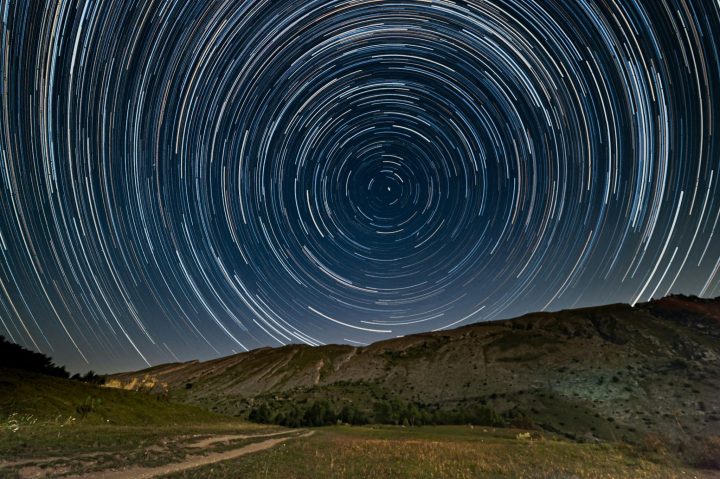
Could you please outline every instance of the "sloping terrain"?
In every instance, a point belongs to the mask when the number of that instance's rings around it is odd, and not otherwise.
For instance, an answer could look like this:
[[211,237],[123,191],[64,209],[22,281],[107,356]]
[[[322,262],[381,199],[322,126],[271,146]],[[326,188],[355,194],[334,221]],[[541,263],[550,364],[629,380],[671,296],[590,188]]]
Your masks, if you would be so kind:
[[105,388],[72,380],[12,369],[0,369],[0,424],[2,430],[14,428],[13,423],[21,427],[29,423],[43,423],[48,422],[69,424],[78,421],[88,424],[102,424],[128,426],[136,425],[171,424],[194,422],[218,422],[227,419],[194,406],[172,403],[161,396]]
[[251,424],[204,410],[195,406],[170,402],[164,395],[104,388],[79,381],[16,369],[0,368],[0,478],[80,477],[151,477],[222,461],[274,446],[301,433],[296,430],[281,431],[277,428]]
[[168,364],[136,372],[113,375],[108,384],[132,389],[167,390],[173,399],[225,413],[243,415],[259,400],[294,403],[316,398],[327,399],[338,407],[349,403],[370,410],[376,400],[397,399],[451,410],[481,404],[503,413],[515,411],[545,429],[577,438],[638,442],[658,437],[680,444],[720,433],[720,299],[673,296],[633,307],[621,304],[548,313],[534,313],[515,319],[475,324],[447,331],[414,335],[380,342],[362,348],[340,345],[313,347],[298,345],[262,349],[210,361]]

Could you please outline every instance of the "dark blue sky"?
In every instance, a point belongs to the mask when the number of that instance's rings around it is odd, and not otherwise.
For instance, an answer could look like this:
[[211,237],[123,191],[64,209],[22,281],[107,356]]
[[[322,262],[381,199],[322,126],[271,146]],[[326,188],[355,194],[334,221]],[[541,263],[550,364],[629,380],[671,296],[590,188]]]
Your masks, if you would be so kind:
[[362,344],[399,335],[546,310],[622,301],[632,303],[676,292],[720,296],[720,189],[717,185],[720,166],[720,3],[704,0],[332,1],[3,1],[2,8],[0,147],[0,333],[78,370],[112,371],[171,361],[215,357],[267,345],[342,342]]

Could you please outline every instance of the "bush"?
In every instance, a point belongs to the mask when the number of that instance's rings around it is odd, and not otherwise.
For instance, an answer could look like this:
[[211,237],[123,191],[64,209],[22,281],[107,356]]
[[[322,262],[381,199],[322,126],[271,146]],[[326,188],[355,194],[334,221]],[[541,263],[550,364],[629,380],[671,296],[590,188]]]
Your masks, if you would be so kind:
[[100,400],[92,397],[87,397],[83,403],[76,407],[76,411],[78,415],[79,415],[83,418],[89,414],[94,411],[96,404],[100,402]]
[[519,409],[515,409],[508,411],[504,414],[507,423],[512,427],[522,429],[537,429],[537,426],[529,415],[528,415],[523,411]]

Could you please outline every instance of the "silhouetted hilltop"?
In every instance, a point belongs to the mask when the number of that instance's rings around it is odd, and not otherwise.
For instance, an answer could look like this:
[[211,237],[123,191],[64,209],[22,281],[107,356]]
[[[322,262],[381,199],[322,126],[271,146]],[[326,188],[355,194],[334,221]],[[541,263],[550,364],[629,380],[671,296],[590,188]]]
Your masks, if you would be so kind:
[[54,364],[51,358],[44,354],[37,352],[31,351],[19,345],[9,341],[4,337],[0,335],[0,368],[11,368],[58,377],[69,378],[70,375],[65,368]]

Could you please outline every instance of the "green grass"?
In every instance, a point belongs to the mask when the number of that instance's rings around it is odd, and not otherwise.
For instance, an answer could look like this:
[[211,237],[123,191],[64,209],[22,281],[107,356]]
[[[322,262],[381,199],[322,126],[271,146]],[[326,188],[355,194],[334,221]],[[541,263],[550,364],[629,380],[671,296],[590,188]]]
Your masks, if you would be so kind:
[[216,433],[241,428],[247,430],[268,429],[231,418],[211,413],[194,406],[173,403],[150,394],[106,388],[65,379],[12,370],[0,370],[0,457],[16,460],[25,458],[76,455],[99,451],[110,453],[142,449],[144,445],[162,443],[181,436]]
[[[712,477],[708,474],[686,468],[670,456],[649,452],[642,454],[630,446],[612,443],[594,444],[573,442],[551,434],[485,427],[450,426],[397,427],[393,426],[337,427],[315,429],[313,436],[288,439],[271,449],[169,476],[173,478],[299,478],[405,477],[410,478],[475,478],[626,477],[639,478]],[[262,434],[282,429],[248,423],[142,393],[103,388],[74,381],[2,369],[0,377],[0,478],[20,477],[26,467],[53,476],[94,472],[133,466],[151,467],[180,462],[193,456],[232,449],[263,439],[251,438],[215,443],[202,450],[190,446],[207,436]],[[336,387],[354,390],[361,397],[362,385],[347,383]],[[720,447],[720,439],[707,454],[711,458]]]
[[[190,455],[206,452],[188,446],[208,436],[230,434],[260,434],[275,430],[268,427],[229,420],[223,423],[139,426],[102,425],[86,423],[55,424],[51,423],[24,425],[14,432],[6,430],[0,431],[0,458],[9,462],[0,461],[0,477],[5,478],[19,477],[19,471],[30,465],[49,471],[52,477],[60,473],[84,474],[102,470],[132,466],[152,467],[181,461]],[[236,441],[229,445],[219,444],[212,447],[213,451],[239,446],[247,441]]]
[[13,370],[0,370],[0,421],[6,421],[12,416],[27,424],[48,422],[61,423],[68,421],[79,421],[92,424],[106,424],[126,426],[139,425],[223,422],[226,418],[192,406],[172,403],[157,396],[143,393],[101,387],[76,381]]
[[263,433],[279,429],[245,422],[237,419],[208,412],[197,407],[174,403],[150,394],[106,388],[71,380],[13,370],[0,370],[0,477],[18,477],[20,470],[30,464],[52,471],[51,475],[86,472],[129,465],[153,466],[175,462],[198,452],[187,445],[211,435]]
[[[415,427],[373,426],[361,427],[338,426],[314,429],[312,437],[290,438],[271,449],[164,477],[169,478],[277,478],[288,479],[373,477],[378,478],[544,478],[567,477],[590,478],[648,478],[713,477],[709,473],[683,468],[666,457],[656,457],[654,461],[642,457],[632,448],[618,444],[580,444],[546,434],[516,430],[461,426],[433,426]],[[84,423],[27,425],[12,433],[5,431],[0,434],[0,457],[14,462],[4,465],[0,461],[0,478],[20,477],[20,471],[29,465],[52,475],[88,473],[133,466],[151,467],[180,462],[192,456],[237,448],[263,439],[245,439],[216,444],[203,450],[188,447],[207,436],[230,434],[263,434],[277,429],[231,421],[224,423],[175,425],[171,426],[113,426]]]
[[380,478],[546,478],[567,477],[590,478],[662,478],[689,477],[708,477],[697,471],[689,471],[671,463],[654,462],[641,458],[630,447],[614,444],[581,444],[546,436],[529,439],[518,435],[521,431],[461,426],[440,426],[415,428],[385,427],[346,427],[318,428],[312,437],[290,440],[272,449],[245,456],[241,458],[163,477],[167,479],[194,478],[218,479],[223,478],[353,478],[357,477]]
[[23,424],[15,431],[10,430],[5,426],[0,434],[0,457],[18,459],[84,454],[98,452],[115,452],[142,448],[146,446],[180,440],[198,440],[204,436],[215,434],[237,434],[265,432],[280,429],[237,421],[228,420],[224,423],[218,422],[175,425],[132,426],[112,425],[101,425],[77,422],[30,424]]

